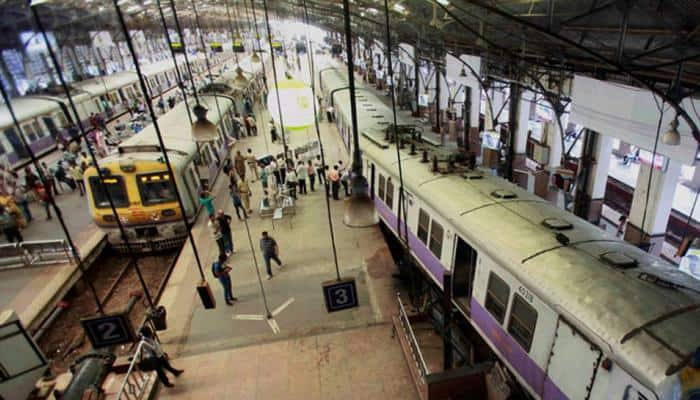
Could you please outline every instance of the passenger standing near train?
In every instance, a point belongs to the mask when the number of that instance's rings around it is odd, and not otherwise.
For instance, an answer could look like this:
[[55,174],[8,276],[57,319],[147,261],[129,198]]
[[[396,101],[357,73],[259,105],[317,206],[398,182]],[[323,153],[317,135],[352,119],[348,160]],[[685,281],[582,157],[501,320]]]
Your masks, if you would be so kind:
[[58,181],[58,187],[62,183],[66,184],[73,192],[75,189],[75,184],[68,176],[66,170],[63,165],[63,161],[59,160],[56,165],[56,168],[54,172],[54,176]]
[[296,172],[299,190],[299,193],[304,195],[308,194],[306,185],[307,175],[308,175],[306,167],[303,162],[304,161],[299,161],[296,168]]
[[50,206],[49,195],[45,187],[41,182],[37,182],[36,186],[35,191],[37,198],[42,204],[44,206],[47,217],[46,220],[51,220],[52,218]]
[[50,193],[56,195],[59,194],[55,178],[53,173],[50,169],[45,162],[41,162],[40,168],[41,172],[44,176],[48,184]]
[[241,153],[238,149],[234,158],[234,167],[236,171],[236,172],[241,180],[245,180],[246,170],[246,162],[245,158]]
[[256,178],[252,181],[254,182],[259,179],[258,168],[258,164],[257,157],[253,154],[252,149],[248,148],[247,152],[246,161],[248,165],[248,167],[252,172],[251,177],[253,174]]
[[252,136],[251,131],[250,121],[247,115],[243,118],[243,122],[246,130],[246,135],[248,136]]
[[247,120],[250,127],[250,132],[251,132],[253,136],[257,136],[257,126],[256,121],[252,113],[247,116]]
[[340,178],[341,178],[338,165],[334,165],[333,169],[329,172],[328,177],[331,184],[332,195],[334,200],[339,200],[339,198]]
[[165,372],[165,370],[169,371],[176,377],[182,374],[185,370],[179,370],[175,368],[170,364],[167,356],[161,347],[153,332],[149,326],[143,326],[140,331],[141,338],[146,344],[143,348],[146,354],[146,359],[153,359],[153,366],[161,382],[167,387],[172,387],[174,386],[169,380]]
[[296,174],[295,169],[288,166],[286,174],[286,185],[289,191],[289,195],[296,200],[297,196],[296,197],[297,192],[298,178]]
[[223,209],[219,209],[216,218],[222,235],[223,241],[224,251],[227,257],[231,255],[234,251],[234,244],[232,236],[231,225],[232,217],[224,213]]
[[[232,200],[235,210],[237,216],[240,221],[244,218],[247,218],[247,214],[245,209],[243,206],[238,187],[237,183],[234,182],[229,185],[229,194]],[[243,217],[241,217],[241,212],[243,213]]]
[[322,156],[318,155],[314,161],[314,167],[318,176],[319,184],[325,184],[325,175],[324,168],[321,157]]
[[243,136],[241,129],[243,127],[244,123],[239,113],[236,113],[234,119],[233,118],[234,128],[234,136],[238,139],[242,136]]
[[217,261],[212,264],[212,272],[215,277],[219,280],[223,287],[225,300],[227,305],[233,305],[234,301],[239,300],[233,296],[230,274],[230,272],[232,269],[230,266],[225,264],[226,260],[226,256],[220,255],[217,260]]
[[4,206],[0,205],[0,227],[5,235],[8,242],[11,243],[15,242],[19,243],[23,241],[23,238],[20,232],[19,225],[19,217],[17,211],[13,211],[8,208]]
[[308,159],[306,168],[307,170],[307,174],[309,178],[310,188],[313,193],[315,191],[314,184],[315,186],[316,171],[315,167],[313,165],[311,160],[309,160]]
[[199,201],[202,206],[206,209],[209,216],[213,216],[215,214],[215,210],[213,202],[214,202],[214,197],[208,190],[204,190],[200,193],[200,197]]
[[29,208],[28,202],[26,194],[26,189],[22,185],[18,185],[15,189],[13,195],[13,199],[15,203],[21,210],[27,223],[31,222],[33,218]]
[[273,121],[271,121],[271,126],[272,126],[270,130],[271,139],[272,143],[276,143],[278,136],[276,128]]
[[267,231],[263,231],[262,236],[260,240],[260,248],[262,252],[265,263],[267,274],[267,280],[272,279],[273,276],[270,263],[270,260],[274,260],[280,268],[283,267],[282,263],[279,258],[279,247],[275,239],[268,235]]
[[252,213],[252,209],[250,207],[250,203],[251,191],[249,185],[244,179],[240,179],[238,183],[238,187],[239,193],[247,214],[246,215]]
[[75,161],[70,164],[69,171],[71,177],[75,183],[75,184],[79,190],[80,196],[84,196],[85,191],[85,187],[83,179],[83,171],[81,167],[77,165]]
[[281,177],[280,173],[278,169],[279,168],[277,163],[273,158],[265,169],[269,170],[267,171],[273,175],[275,180],[274,185],[277,186],[281,184]]
[[27,188],[33,189],[36,185],[36,184],[39,180],[38,176],[32,171],[31,167],[27,166],[24,168],[25,178],[25,184]]
[[284,185],[286,182],[286,172],[288,165],[285,159],[282,155],[278,155],[277,160],[278,169],[280,174],[280,185]]
[[222,256],[227,256],[222,232],[218,221],[216,215],[209,215],[209,220],[207,224],[207,227],[210,233],[212,238],[216,243],[219,250],[219,256],[224,255]]
[[346,197],[350,196],[349,189],[350,175],[350,171],[346,169],[342,172],[340,181],[344,189],[345,195]]

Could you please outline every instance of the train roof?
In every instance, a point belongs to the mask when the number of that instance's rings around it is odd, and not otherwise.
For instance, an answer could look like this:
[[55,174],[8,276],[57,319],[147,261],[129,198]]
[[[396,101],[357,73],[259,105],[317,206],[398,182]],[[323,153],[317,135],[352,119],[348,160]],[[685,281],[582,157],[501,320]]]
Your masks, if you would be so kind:
[[[188,154],[195,154],[197,145],[191,135],[190,124],[184,102],[181,102],[172,110],[158,118],[158,123],[166,148],[170,150]],[[118,149],[132,155],[140,153],[127,151],[130,148],[142,147],[146,149],[153,146],[159,146],[154,124],[149,124],[146,128],[120,144]],[[232,107],[232,101],[227,98],[218,96],[202,95],[199,102],[209,110],[208,118],[213,124],[218,124],[221,119],[217,109],[216,101],[218,100],[222,114]],[[122,155],[116,154],[108,157],[105,162],[117,161]],[[195,106],[193,98],[189,106]],[[141,153],[152,153],[152,149]]]
[[138,82],[138,77],[135,72],[127,71],[121,71],[102,77],[98,77],[73,83],[71,86],[76,89],[83,91],[93,96],[98,96],[132,84]]
[[[11,100],[11,105],[16,116],[20,122],[43,115],[45,115],[60,110],[60,106],[54,101],[48,99],[33,97],[18,97]],[[0,129],[3,129],[14,124],[9,109],[5,103],[0,106]]]
[[[412,194],[431,193],[440,195],[419,196],[474,245],[509,271],[552,308],[583,332],[609,356],[644,383],[656,389],[665,379],[668,368],[682,361],[682,355],[692,354],[700,344],[700,309],[692,307],[700,303],[700,282],[685,274],[669,263],[611,235],[571,213],[565,211],[501,178],[491,176],[486,172],[473,171],[463,175],[434,173],[417,157],[402,151],[402,167],[406,189]],[[362,151],[384,169],[398,176],[395,148],[384,149],[362,136],[361,141]],[[344,77],[331,77],[341,72],[324,74],[324,88],[344,85]],[[336,110],[346,115],[345,105],[338,104]],[[372,103],[382,103],[371,92]]]

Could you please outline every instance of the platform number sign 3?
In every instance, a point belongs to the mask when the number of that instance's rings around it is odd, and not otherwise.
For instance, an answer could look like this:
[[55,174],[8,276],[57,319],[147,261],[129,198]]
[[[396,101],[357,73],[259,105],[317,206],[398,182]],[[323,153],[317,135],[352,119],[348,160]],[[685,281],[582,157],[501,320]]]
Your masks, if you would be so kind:
[[357,293],[355,280],[351,278],[348,279],[327,281],[322,284],[326,306],[328,312],[333,312],[343,310],[349,308],[358,307],[358,302]]
[[99,348],[128,343],[133,343],[136,339],[127,314],[112,314],[112,315],[100,316],[85,318],[80,321],[84,329],[86,334],[94,348]]

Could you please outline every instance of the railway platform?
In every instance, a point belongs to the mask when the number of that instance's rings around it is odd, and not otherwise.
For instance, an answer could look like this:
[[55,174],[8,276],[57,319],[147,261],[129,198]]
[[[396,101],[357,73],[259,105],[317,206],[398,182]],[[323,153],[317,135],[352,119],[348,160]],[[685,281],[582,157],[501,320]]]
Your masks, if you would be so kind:
[[[251,320],[249,315],[265,315],[265,309],[244,224],[236,219],[224,176],[215,183],[216,207],[235,217],[232,225],[235,252],[230,258],[234,295],[240,299],[231,306],[225,305],[221,286],[211,273],[211,265],[218,251],[207,230],[205,216],[201,216],[193,231],[206,278],[210,282],[218,307],[212,311],[203,309],[195,288],[200,279],[190,245],[185,245],[159,303],[168,309],[168,329],[159,336],[175,365],[187,371],[177,379],[175,388],[161,388],[159,398],[166,399],[204,398],[310,399],[359,398],[368,399],[391,398],[411,399],[417,396],[398,341],[391,338],[391,316],[396,313],[395,293],[401,290],[392,274],[397,272],[379,227],[352,230],[342,224],[343,201],[331,201],[341,276],[356,278],[359,302],[359,308],[328,314],[325,307],[320,283],[335,278],[322,186],[316,185],[316,192],[298,196],[297,211],[290,222],[285,216],[273,225],[270,219],[261,219],[256,210],[248,221],[268,303],[280,332],[275,333],[265,321]],[[268,231],[279,243],[283,269],[273,265],[274,279],[266,280],[258,244],[262,230]],[[328,164],[349,160],[334,126],[323,122],[321,130]],[[269,135],[261,129],[259,136],[241,140],[234,150],[252,148],[256,155],[282,152],[282,145],[269,143]],[[290,136],[289,148],[305,145],[310,137],[302,132]],[[251,183],[253,190],[252,204],[258,204],[263,192],[259,182]]]

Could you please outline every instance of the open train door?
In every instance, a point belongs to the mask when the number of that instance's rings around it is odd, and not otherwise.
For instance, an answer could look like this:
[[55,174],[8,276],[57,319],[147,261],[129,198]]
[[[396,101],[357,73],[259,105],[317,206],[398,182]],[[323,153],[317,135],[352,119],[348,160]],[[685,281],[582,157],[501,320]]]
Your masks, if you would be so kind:
[[[543,399],[566,398],[572,400],[583,400],[588,399],[595,379],[595,374],[602,357],[602,353],[598,347],[591,342],[572,326],[563,319],[559,318],[554,342],[547,368],[547,374],[549,379],[545,378]],[[575,369],[576,373],[572,373]]]

